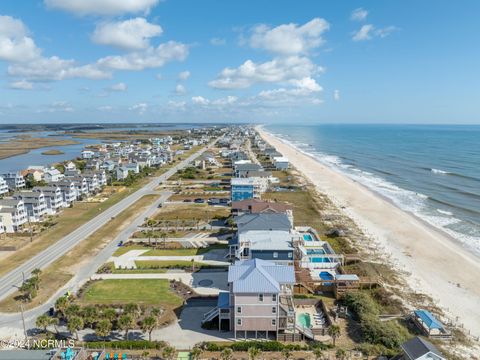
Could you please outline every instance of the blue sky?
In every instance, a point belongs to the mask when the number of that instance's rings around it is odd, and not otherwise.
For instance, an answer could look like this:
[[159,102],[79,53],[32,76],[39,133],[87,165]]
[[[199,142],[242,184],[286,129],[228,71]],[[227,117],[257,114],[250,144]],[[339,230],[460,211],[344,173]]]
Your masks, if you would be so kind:
[[338,122],[383,123],[479,123],[480,48],[478,44],[480,1],[468,0],[460,4],[449,1],[316,1],[309,1],[123,0],[1,0],[0,12],[0,123],[42,122],[149,122],[232,121],[294,123]]

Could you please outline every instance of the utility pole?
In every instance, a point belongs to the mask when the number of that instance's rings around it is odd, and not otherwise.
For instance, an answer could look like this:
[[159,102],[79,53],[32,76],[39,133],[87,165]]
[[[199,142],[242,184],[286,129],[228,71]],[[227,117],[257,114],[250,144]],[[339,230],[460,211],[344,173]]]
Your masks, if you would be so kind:
[[27,344],[27,345],[29,349],[29,345],[27,341],[28,339],[26,328],[24,314],[23,304],[20,304],[21,313],[22,319],[23,329],[24,331],[25,341]]

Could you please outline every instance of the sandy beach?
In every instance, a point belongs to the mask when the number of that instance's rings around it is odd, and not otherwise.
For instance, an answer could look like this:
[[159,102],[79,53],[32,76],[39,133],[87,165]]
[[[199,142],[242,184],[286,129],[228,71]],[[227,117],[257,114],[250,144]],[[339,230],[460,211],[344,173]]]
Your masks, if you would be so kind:
[[325,166],[265,131],[260,127],[256,127],[259,134],[269,143],[290,160],[291,164],[322,192],[326,194],[338,206],[369,236],[386,255],[391,265],[408,273],[408,282],[414,291],[431,296],[437,306],[441,307],[450,319],[462,325],[475,336],[480,336],[480,260],[469,253],[446,234],[426,224],[412,214],[405,212],[375,193],[341,173]]

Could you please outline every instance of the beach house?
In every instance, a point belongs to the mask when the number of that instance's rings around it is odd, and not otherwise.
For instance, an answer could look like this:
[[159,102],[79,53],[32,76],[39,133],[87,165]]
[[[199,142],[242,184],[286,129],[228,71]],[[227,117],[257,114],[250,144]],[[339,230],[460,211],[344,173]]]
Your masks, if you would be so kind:
[[207,313],[204,318],[204,322],[218,318],[219,328],[225,328],[234,332],[234,338],[277,339],[281,333],[295,330],[295,311],[293,303],[293,286],[295,282],[295,275],[293,266],[278,265],[259,259],[239,261],[229,267],[228,274],[228,292],[220,293],[216,307]]
[[52,185],[48,186],[44,186],[34,187],[31,191],[42,192],[44,195],[47,207],[47,214],[53,215],[59,212],[63,206],[64,201],[63,200],[63,196],[62,191],[60,187],[56,185]]
[[49,168],[51,169],[47,169],[44,174],[44,180],[49,183],[52,182],[57,182],[61,180],[65,177],[58,169],[54,168]]
[[1,175],[3,179],[4,179],[8,186],[9,190],[13,191],[24,188],[26,184],[25,185],[25,180],[20,173],[21,172],[9,172]]
[[76,190],[74,182],[67,179],[55,183],[56,187],[57,185],[61,190],[63,203],[62,205],[63,207],[67,207],[71,204],[76,200],[77,196]]
[[14,193],[12,197],[17,200],[22,200],[24,204],[27,215],[30,222],[38,222],[42,220],[44,216],[47,212],[47,204],[43,192],[39,191],[23,191]]
[[0,196],[2,196],[7,193],[8,193],[9,189],[7,183],[1,175],[0,177]]
[[12,233],[21,230],[22,226],[28,221],[27,216],[25,209],[24,203],[22,200],[10,199],[0,199],[0,215],[2,218],[3,225],[7,233]]
[[402,354],[393,359],[400,360],[445,360],[446,358],[433,344],[426,340],[421,337],[417,336],[401,345]]
[[284,157],[274,157],[273,161],[274,167],[278,170],[287,170],[289,166],[289,162],[288,158]]
[[257,199],[245,199],[247,200],[236,201],[232,202],[231,207],[231,211],[233,216],[237,216],[245,214],[272,213],[281,213],[292,214],[292,208],[290,205],[278,202],[274,202]]
[[246,178],[231,178],[231,198],[232,202],[237,201],[256,198],[256,200],[260,198],[262,193],[268,189],[268,179],[257,177],[250,177]]

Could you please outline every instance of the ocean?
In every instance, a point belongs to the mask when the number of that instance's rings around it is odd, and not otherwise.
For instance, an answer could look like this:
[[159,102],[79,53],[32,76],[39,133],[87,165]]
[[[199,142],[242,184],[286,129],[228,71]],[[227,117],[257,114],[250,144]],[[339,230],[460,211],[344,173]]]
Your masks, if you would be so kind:
[[417,216],[433,226],[445,231],[475,255],[480,256],[480,126],[420,125],[326,125],[299,126],[267,125],[265,129],[331,168],[341,172],[393,202],[396,206]]

